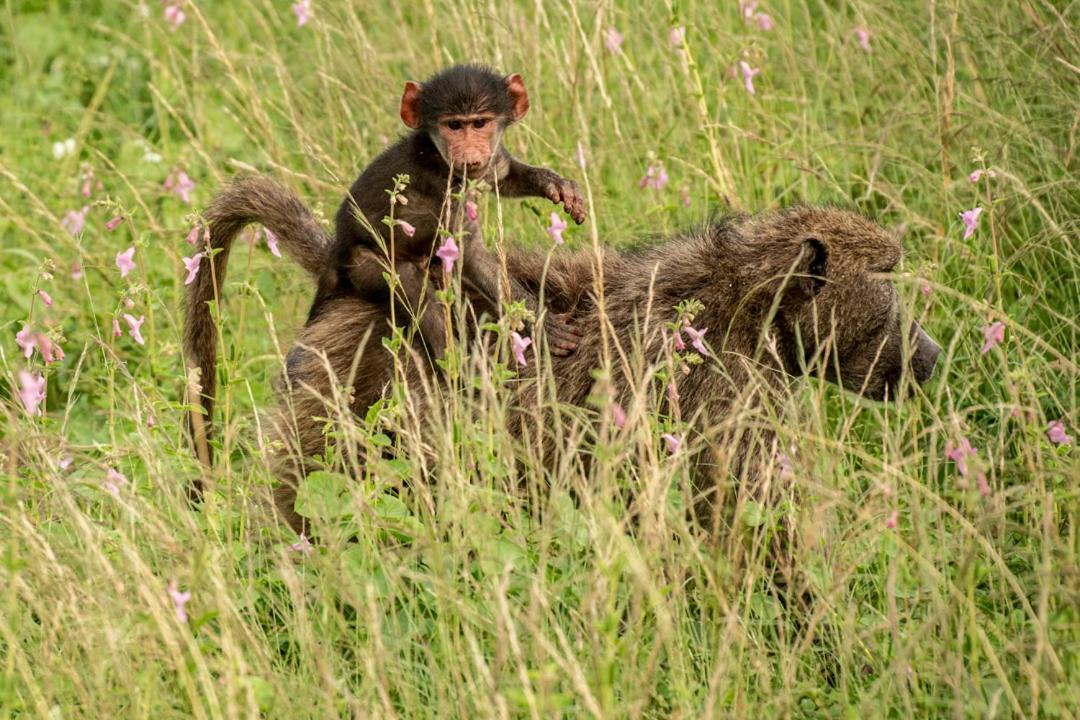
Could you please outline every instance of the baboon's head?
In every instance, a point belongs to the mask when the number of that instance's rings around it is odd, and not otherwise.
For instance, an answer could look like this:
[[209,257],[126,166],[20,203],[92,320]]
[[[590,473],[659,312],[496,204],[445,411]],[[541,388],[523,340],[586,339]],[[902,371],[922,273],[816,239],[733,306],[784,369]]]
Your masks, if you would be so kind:
[[877,224],[852,211],[833,208],[798,207],[749,219],[742,232],[767,245],[772,262],[786,262],[787,268],[770,268],[782,276],[793,270],[783,281],[785,288],[778,324],[783,335],[781,353],[790,372],[799,372],[806,368],[823,367],[827,379],[872,399],[897,398],[902,377],[907,376],[919,385],[930,379],[941,348],[901,309],[898,293],[889,276],[902,256],[899,239]]

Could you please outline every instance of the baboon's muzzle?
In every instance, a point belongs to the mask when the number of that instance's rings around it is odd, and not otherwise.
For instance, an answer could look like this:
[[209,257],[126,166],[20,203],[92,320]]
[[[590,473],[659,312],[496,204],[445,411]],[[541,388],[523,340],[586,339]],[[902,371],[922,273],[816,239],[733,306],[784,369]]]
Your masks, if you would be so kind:
[[941,349],[939,345],[919,326],[913,326],[910,365],[914,378],[918,384],[923,384],[931,378]]

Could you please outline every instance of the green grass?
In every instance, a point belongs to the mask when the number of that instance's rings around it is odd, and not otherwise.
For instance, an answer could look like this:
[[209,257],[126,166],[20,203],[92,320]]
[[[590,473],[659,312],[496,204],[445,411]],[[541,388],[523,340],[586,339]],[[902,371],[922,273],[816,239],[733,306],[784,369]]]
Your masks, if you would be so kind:
[[[1075,3],[762,1],[776,28],[743,24],[736,3],[480,2],[349,3],[314,0],[311,23],[298,29],[287,0],[185,4],[187,22],[170,32],[159,2],[56,2],[0,2],[0,374],[0,713],[5,717],[912,717],[1076,717],[1080,703],[1080,466],[1075,445],[1052,445],[1045,430],[1054,419],[1080,437],[1078,352],[1080,11]],[[328,218],[358,170],[401,130],[396,104],[402,83],[456,60],[479,60],[526,75],[532,112],[507,138],[515,154],[579,179],[592,201],[590,222],[567,233],[570,246],[627,246],[721,213],[725,194],[741,209],[765,209],[802,201],[843,202],[903,230],[907,256],[896,276],[909,309],[945,347],[934,382],[903,406],[868,404],[811,379],[795,382],[783,414],[745,418],[773,425],[794,450],[791,480],[768,507],[728,487],[732,520],[710,539],[695,533],[683,514],[686,467],[664,459],[653,416],[620,443],[568,442],[594,455],[587,471],[569,460],[544,474],[531,451],[504,436],[506,384],[487,386],[477,408],[449,396],[423,435],[396,393],[385,409],[401,458],[313,479],[309,502],[357,536],[346,544],[335,531],[309,557],[288,549],[295,539],[270,510],[264,409],[274,401],[270,386],[313,292],[301,271],[258,247],[234,253],[223,318],[226,342],[218,420],[221,459],[203,510],[190,509],[183,489],[200,472],[182,436],[184,370],[179,354],[184,238],[196,213],[228,177],[250,165],[293,186]],[[549,204],[505,202],[500,240],[545,248]],[[964,489],[944,448],[965,436],[976,446],[993,493]],[[62,341],[65,360],[24,359],[14,339],[25,323]],[[47,377],[46,413],[29,418],[13,389],[25,367]],[[145,346],[111,333],[114,316],[145,315]],[[184,169],[197,183],[190,206],[161,186],[172,169]],[[659,193],[636,186],[652,157],[664,162],[672,182]],[[728,72],[743,58],[761,70],[753,97]],[[387,426],[337,424],[342,436],[377,444]],[[172,579],[191,594],[188,623],[179,621],[166,588]],[[1005,342],[983,355],[981,329],[995,319],[1006,323]],[[986,209],[976,234],[964,241],[958,213],[979,205]],[[137,270],[121,280],[113,258],[134,243]],[[88,203],[85,230],[72,236],[60,219]],[[110,467],[128,478],[117,500],[102,487]],[[627,38],[618,55],[605,49],[602,31],[613,26]],[[685,55],[667,41],[674,25],[687,26]],[[87,169],[102,186],[86,201],[79,193]],[[76,152],[56,160],[51,146],[71,136]],[[852,29],[870,28],[872,53],[860,49]],[[995,171],[974,185],[966,176],[978,167]],[[121,212],[128,219],[110,233],[104,222]],[[580,142],[588,163],[582,172],[573,159]]]

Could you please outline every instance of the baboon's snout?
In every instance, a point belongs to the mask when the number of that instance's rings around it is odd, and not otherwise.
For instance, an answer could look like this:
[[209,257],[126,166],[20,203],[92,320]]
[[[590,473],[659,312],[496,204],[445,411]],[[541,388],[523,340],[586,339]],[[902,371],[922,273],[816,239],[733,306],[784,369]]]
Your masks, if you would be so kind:
[[914,377],[918,384],[922,384],[931,379],[941,348],[920,326],[914,325],[912,336],[912,353],[910,363]]

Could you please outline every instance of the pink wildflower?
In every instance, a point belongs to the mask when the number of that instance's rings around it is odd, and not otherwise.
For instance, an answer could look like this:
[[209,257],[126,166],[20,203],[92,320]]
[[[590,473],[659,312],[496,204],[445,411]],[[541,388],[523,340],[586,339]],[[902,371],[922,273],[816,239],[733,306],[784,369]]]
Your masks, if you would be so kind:
[[16,343],[22,350],[25,358],[30,358],[36,345],[36,339],[28,324],[24,324],[23,328],[16,333]]
[[992,492],[985,473],[979,472],[977,476],[977,487],[981,496],[985,498],[990,496]]
[[190,245],[194,246],[198,244],[199,239],[199,235],[200,229],[198,225],[194,225],[189,232],[186,237],[186,242]]
[[297,20],[297,26],[302,27],[307,24],[310,18],[311,6],[311,0],[301,0],[292,5],[292,9],[296,16]]
[[650,188],[659,190],[666,186],[669,180],[668,174],[662,164],[650,164],[647,168],[645,176],[638,182],[638,188]]
[[690,207],[691,203],[691,199],[688,188],[684,187],[679,188],[679,193],[681,201],[684,207]]
[[673,406],[681,398],[673,378],[671,379],[667,385],[666,394],[668,400]]
[[974,183],[978,183],[985,171],[981,169],[977,169],[969,174],[968,178],[969,182]]
[[188,622],[188,615],[186,610],[186,606],[191,599],[192,595],[190,591],[180,592],[177,581],[174,579],[169,582],[168,589],[168,593],[174,605],[176,616],[179,622],[184,623]]
[[683,45],[685,38],[685,26],[677,26],[679,27],[672,28],[669,33],[669,41],[671,45],[677,48]]
[[46,382],[44,377],[39,373],[31,373],[25,370],[20,370],[18,376],[20,385],[19,394],[20,399],[29,415],[42,415],[40,405],[45,401],[46,395],[45,386]]
[[84,277],[84,273],[83,269],[81,265],[78,261],[74,261],[72,265],[71,270],[71,278],[76,281],[80,280]]
[[141,316],[137,319],[132,316],[132,315],[125,313],[123,317],[129,327],[129,333],[138,345],[144,345],[145,341],[141,334],[141,327],[145,320],[145,316]]
[[750,20],[755,12],[758,5],[757,0],[739,0],[739,6],[740,12],[745,22]]
[[977,207],[973,209],[959,214],[965,227],[963,238],[966,241],[977,229],[979,218],[983,211],[982,207]]
[[782,478],[793,474],[793,468],[789,456],[783,452],[776,452],[776,460],[780,476]]
[[114,338],[121,337],[122,333],[118,318],[113,317],[112,326],[112,333]]
[[298,541],[290,545],[290,550],[294,551],[306,556],[314,552],[314,547],[304,533],[301,533]]
[[416,230],[414,226],[406,221],[402,220],[396,220],[397,224],[399,225],[406,236],[411,237],[415,235]]
[[752,95],[756,94],[753,82],[753,78],[762,72],[760,68],[752,68],[745,60],[740,60],[739,65],[743,78],[745,89]]
[[109,468],[106,474],[106,478],[102,484],[103,488],[119,500],[121,488],[127,484],[126,477],[113,468]]
[[1058,420],[1051,423],[1047,430],[1048,439],[1054,444],[1065,445],[1071,444],[1072,438],[1067,434],[1062,421]]
[[557,245],[561,245],[565,242],[562,234],[568,226],[565,220],[563,220],[557,212],[551,212],[551,225],[546,229],[547,233],[551,236]]
[[79,210],[68,211],[61,222],[62,226],[72,235],[77,235],[84,229],[85,223],[85,217],[90,207],[85,206]]
[[519,366],[523,367],[527,365],[527,361],[525,355],[525,351],[532,343],[531,337],[523,337],[515,331],[511,331],[511,350]]
[[190,204],[191,198],[191,194],[195,188],[195,182],[182,170],[169,174],[164,183],[165,189],[174,192],[185,204]]
[[469,221],[476,221],[478,218],[478,207],[476,203],[472,201],[466,201],[464,207],[466,215]]
[[445,274],[452,273],[454,263],[459,259],[460,255],[459,249],[453,236],[448,236],[436,252],[435,255],[441,260]]
[[703,342],[703,338],[708,329],[706,328],[698,330],[689,325],[685,325],[683,329],[689,337],[692,345],[696,351],[702,355],[707,355],[708,351]]
[[898,523],[898,510],[893,510],[887,519],[885,525],[886,528],[891,530],[896,528]]
[[921,292],[924,296],[929,296],[932,292],[932,286],[927,281],[923,281],[923,282],[920,288]]
[[959,446],[953,447],[951,443],[947,443],[946,450],[946,456],[956,463],[958,471],[962,477],[966,477],[968,473],[967,459],[977,456],[977,448],[972,447],[969,441],[966,437],[961,437]]
[[122,278],[127,276],[136,266],[133,259],[136,250],[133,245],[126,250],[117,254],[115,259],[116,265],[120,272]]
[[871,33],[865,26],[856,26],[853,30],[859,45],[864,52],[873,52],[870,43]]
[[990,325],[984,327],[982,331],[983,332],[984,342],[981,348],[981,353],[986,353],[995,346],[1004,341],[1005,324],[1000,321],[996,321]]
[[183,257],[182,260],[188,274],[185,279],[184,284],[189,285],[194,282],[199,271],[201,261],[205,254],[204,252],[200,252],[191,257]]
[[277,236],[268,228],[264,228],[268,248],[272,255],[281,259],[282,256],[279,248]]
[[757,13],[752,17],[759,29],[763,31],[771,31],[774,26],[774,22],[770,15],[766,13]]
[[607,28],[604,32],[604,42],[607,49],[611,52],[616,54],[620,52],[624,39],[623,35],[613,28]]
[[627,416],[625,411],[618,402],[613,402],[610,409],[612,418],[612,421],[616,428],[623,429],[627,421]]
[[665,433],[660,437],[665,441],[667,450],[671,454],[677,453],[680,448],[682,441],[681,435],[669,433]]
[[684,340],[679,329],[676,329],[674,335],[674,346],[676,350],[680,352],[685,351],[686,345]]
[[118,226],[126,219],[121,215],[117,215],[107,221],[105,226],[108,231],[112,231]]
[[169,25],[172,31],[176,30],[186,21],[186,14],[178,4],[166,4],[164,11],[164,18]]
[[37,293],[46,307],[51,307],[53,304],[53,300],[49,294],[43,289],[39,289]]

